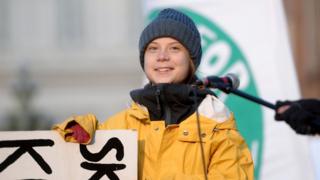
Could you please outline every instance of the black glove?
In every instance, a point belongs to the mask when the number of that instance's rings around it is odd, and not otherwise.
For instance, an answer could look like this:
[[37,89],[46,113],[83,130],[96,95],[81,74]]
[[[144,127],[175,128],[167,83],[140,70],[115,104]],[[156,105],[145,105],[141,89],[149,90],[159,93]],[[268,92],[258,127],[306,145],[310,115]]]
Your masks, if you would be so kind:
[[320,116],[320,100],[314,99],[300,99],[302,100],[294,101],[300,104],[303,108],[304,109],[309,112],[315,115]]
[[283,113],[279,114],[281,113],[278,113],[278,109],[283,106],[288,105],[290,106],[293,102],[291,101],[277,101],[275,105],[276,106],[276,110],[275,117],[274,116],[275,120],[282,121],[286,118],[283,117]]
[[281,107],[281,106],[288,105],[290,106],[286,111],[280,114],[277,111],[274,119],[279,120],[283,120],[290,125],[290,127],[296,131],[296,133],[300,134],[304,134],[313,135],[319,133],[318,131],[317,133],[317,127],[316,127],[311,123],[317,118],[316,115],[305,109],[301,102],[299,101],[287,101],[283,102],[279,101],[276,104],[277,109]]

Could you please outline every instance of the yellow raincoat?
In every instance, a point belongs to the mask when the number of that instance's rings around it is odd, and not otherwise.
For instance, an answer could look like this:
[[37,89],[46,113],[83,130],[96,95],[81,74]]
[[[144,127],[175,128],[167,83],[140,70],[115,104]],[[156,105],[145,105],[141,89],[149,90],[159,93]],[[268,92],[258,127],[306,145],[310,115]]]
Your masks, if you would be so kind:
[[[140,180],[173,180],[204,179],[202,158],[197,127],[197,117],[195,112],[179,124],[165,126],[164,121],[150,121],[148,112],[145,107],[135,103],[132,103],[131,107],[117,114],[100,125],[94,115],[90,114],[83,116],[75,116],[68,119],[64,122],[53,127],[56,130],[64,137],[69,130],[65,128],[69,122],[74,121],[78,123],[92,136],[96,129],[136,129],[138,132],[138,139],[139,143],[138,152],[139,170],[138,174]],[[211,95],[207,95],[198,108],[201,127],[201,137],[203,142],[204,156],[208,179],[217,180],[250,180],[254,179],[254,170],[253,163],[250,152],[244,140],[237,130],[233,115],[228,110],[223,103]],[[75,142],[73,138],[65,138],[66,141]]]

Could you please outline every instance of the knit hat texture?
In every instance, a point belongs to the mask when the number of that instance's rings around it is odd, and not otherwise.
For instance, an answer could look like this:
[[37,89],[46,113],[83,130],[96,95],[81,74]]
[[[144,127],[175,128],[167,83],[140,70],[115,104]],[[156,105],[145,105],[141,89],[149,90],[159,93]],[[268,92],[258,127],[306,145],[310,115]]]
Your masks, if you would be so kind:
[[144,56],[146,48],[150,42],[157,38],[162,37],[170,37],[175,39],[178,41],[188,50],[196,70],[199,65],[201,61],[202,51],[200,34],[195,24],[192,19],[183,13],[174,9],[168,8],[161,11],[155,19],[148,25],[145,28],[141,34],[139,42],[140,60],[141,65],[144,69]]

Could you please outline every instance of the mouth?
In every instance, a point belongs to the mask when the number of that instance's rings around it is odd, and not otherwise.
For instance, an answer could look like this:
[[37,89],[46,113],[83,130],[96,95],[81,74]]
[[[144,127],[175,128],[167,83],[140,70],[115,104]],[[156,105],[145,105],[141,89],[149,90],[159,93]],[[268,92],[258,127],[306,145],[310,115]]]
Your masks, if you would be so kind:
[[154,71],[161,72],[168,72],[173,70],[175,68],[167,67],[159,67],[154,69],[156,70]]

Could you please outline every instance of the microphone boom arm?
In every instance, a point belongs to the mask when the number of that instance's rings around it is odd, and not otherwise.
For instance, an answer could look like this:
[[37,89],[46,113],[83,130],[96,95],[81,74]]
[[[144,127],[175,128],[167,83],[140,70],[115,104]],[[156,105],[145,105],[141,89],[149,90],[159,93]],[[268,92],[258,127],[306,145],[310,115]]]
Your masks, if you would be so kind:
[[255,97],[251,95],[236,89],[231,89],[230,92],[246,99],[254,102],[269,108],[273,110],[276,110],[276,106],[275,105],[260,98]]
[[[221,86],[217,86],[216,88],[228,94],[231,93],[232,93],[239,96],[256,103],[264,106],[276,111],[276,109],[277,109],[275,105],[264,100],[260,98],[255,97],[242,91],[235,89],[229,88],[231,87]],[[311,121],[311,123],[314,126],[320,127],[320,122],[316,120]]]
[[269,108],[273,110],[276,110],[276,106],[273,104],[262,99],[251,95],[239,90],[231,88],[231,87],[224,86],[223,84],[219,84],[219,85],[214,88],[216,88],[228,94],[231,93],[239,96],[256,103],[264,106]]
[[[232,93],[239,96],[251,101],[269,108],[276,111],[277,109],[275,105],[262,99],[251,95],[239,90],[233,88],[229,86],[227,86],[221,83],[216,83],[214,87],[215,88],[220,90],[228,94],[231,93]],[[310,121],[311,125],[315,126],[320,127],[320,122],[316,120]]]

